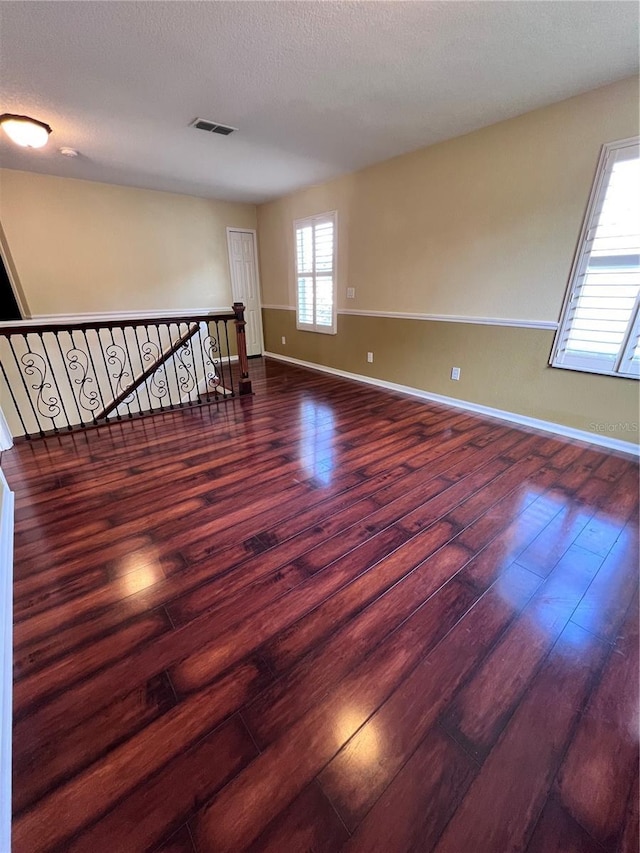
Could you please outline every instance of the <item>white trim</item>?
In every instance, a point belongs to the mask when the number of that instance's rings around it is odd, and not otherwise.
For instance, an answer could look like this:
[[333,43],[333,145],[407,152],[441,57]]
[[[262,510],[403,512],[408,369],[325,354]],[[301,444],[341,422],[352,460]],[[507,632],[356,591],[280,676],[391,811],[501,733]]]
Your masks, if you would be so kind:
[[258,311],[260,354],[264,353],[264,335],[262,319],[262,305],[258,250],[257,235],[257,230],[230,226],[226,226],[226,230],[230,280],[230,284],[232,292],[232,297],[235,302],[235,297],[233,293],[233,276],[231,260],[231,248],[229,238],[229,232],[235,232],[248,233],[253,234],[254,261],[258,299]]
[[[378,317],[393,319],[403,319],[484,325],[550,330],[555,331],[558,327],[558,323],[551,321],[525,320],[490,317],[477,317],[462,315],[444,315],[402,312],[374,311],[354,309],[337,309],[337,315],[346,315]],[[263,309],[296,311],[295,306],[264,304]]]
[[637,379],[638,377],[636,373],[626,373],[619,371],[605,370],[597,367],[591,368],[587,365],[583,366],[582,365],[578,366],[574,364],[564,364],[558,363],[549,365],[555,369],[560,369],[572,371],[580,373],[586,373],[594,375],[598,375],[618,378]]
[[12,435],[5,418],[4,414],[0,407],[0,451],[9,450],[13,445]]
[[445,405],[500,419],[524,426],[555,434],[578,441],[600,446],[634,456],[640,456],[640,447],[629,442],[547,421],[434,393],[388,381],[362,375],[270,352],[264,352],[266,357],[363,383],[407,394]]
[[[640,308],[637,307],[635,319],[628,332],[626,343],[620,354],[619,361],[617,367],[619,375],[637,379],[640,378],[640,364],[638,356],[634,357],[636,349],[640,347]],[[640,303],[640,292],[637,296],[637,302]]]
[[178,309],[135,311],[116,311],[100,313],[48,314],[35,315],[22,321],[0,321],[0,328],[17,325],[21,322],[30,325],[44,325],[54,323],[58,323],[70,325],[95,322],[154,319],[161,318],[204,317],[210,314],[222,313],[227,314],[233,313],[231,306],[219,307],[191,309]]
[[461,315],[444,315],[398,312],[369,311],[353,309],[339,309],[337,314],[379,317],[394,319],[403,319],[484,325],[515,327],[552,330],[557,329],[558,323],[549,321],[521,320],[508,318],[480,317]]
[[1,470],[0,473],[0,663],[0,850],[11,851],[11,768],[12,756],[11,752],[12,738],[12,669],[13,551],[14,495],[10,490]]
[[27,305],[17,278],[17,274],[11,258],[7,241],[2,227],[0,223],[0,253],[11,288],[22,317],[28,317],[29,313]]

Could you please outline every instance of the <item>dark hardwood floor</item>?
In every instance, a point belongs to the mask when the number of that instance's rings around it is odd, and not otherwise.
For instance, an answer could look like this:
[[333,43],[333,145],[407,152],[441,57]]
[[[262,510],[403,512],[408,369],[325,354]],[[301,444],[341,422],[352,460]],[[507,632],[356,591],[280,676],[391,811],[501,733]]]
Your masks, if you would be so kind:
[[208,409],[185,411],[17,446],[2,456],[2,467],[16,496],[14,758],[14,852],[113,853],[207,851],[421,851],[490,853],[576,851],[638,853],[638,465],[628,458],[368,387],[271,362],[251,361],[256,396]]

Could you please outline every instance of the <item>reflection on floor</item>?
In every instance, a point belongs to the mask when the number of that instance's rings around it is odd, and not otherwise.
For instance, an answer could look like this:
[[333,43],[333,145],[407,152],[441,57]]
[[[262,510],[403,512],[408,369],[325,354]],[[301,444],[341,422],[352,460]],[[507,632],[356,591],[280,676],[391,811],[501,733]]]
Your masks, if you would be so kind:
[[476,853],[638,850],[638,465],[626,458],[391,393],[282,365],[251,360],[256,396],[208,409],[168,413],[155,418],[18,446],[1,458],[17,500],[15,622],[14,851],[107,851],[326,851]]

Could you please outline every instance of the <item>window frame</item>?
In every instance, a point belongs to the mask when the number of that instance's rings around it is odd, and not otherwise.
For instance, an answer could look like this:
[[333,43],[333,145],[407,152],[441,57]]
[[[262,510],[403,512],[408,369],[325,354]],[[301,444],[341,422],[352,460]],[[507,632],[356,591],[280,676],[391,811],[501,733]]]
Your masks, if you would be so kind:
[[[338,214],[337,209],[294,220],[293,225],[293,252],[296,318],[296,326],[297,330],[327,334],[337,335],[337,271],[338,253],[337,249],[338,239]],[[298,280],[299,276],[298,267],[297,234],[299,228],[330,220],[333,222],[333,257],[332,274],[333,278],[331,326],[320,325],[315,322],[311,324],[300,321],[300,306]],[[314,314],[314,322],[316,315],[316,286],[317,270],[312,272],[314,292],[313,296]]]
[[622,148],[640,146],[640,136],[635,136],[603,144],[601,149],[572,264],[549,361],[551,367],[613,377],[639,379],[640,372],[631,371],[623,372],[620,367],[632,356],[632,344],[634,336],[640,325],[640,292],[631,313],[628,327],[615,360],[613,369],[607,369],[594,363],[590,365],[586,360],[584,364],[575,362],[565,363],[560,348],[570,324],[570,308],[574,298],[586,254],[585,249],[589,233],[594,227],[594,221],[599,216],[609,178],[615,162],[615,153]]

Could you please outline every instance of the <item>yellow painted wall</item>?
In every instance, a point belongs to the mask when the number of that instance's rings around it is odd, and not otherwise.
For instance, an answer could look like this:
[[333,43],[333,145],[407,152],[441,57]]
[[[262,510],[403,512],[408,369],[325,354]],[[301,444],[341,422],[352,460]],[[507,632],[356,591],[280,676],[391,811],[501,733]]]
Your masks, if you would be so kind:
[[256,228],[256,206],[3,169],[0,172],[0,221],[19,285],[31,315],[226,307],[232,303],[225,227]]
[[[392,160],[260,206],[258,212],[263,303],[294,306],[293,251],[293,220],[334,209],[338,210],[338,308],[557,321],[574,252],[602,143],[638,134],[638,81],[632,78]],[[346,286],[356,287],[356,299],[346,301]]]
[[[270,351],[593,432],[606,430],[608,437],[638,442],[639,382],[615,377],[603,377],[548,367],[553,332],[535,329],[339,315],[337,336],[295,331],[295,312],[271,309],[267,306],[294,306],[293,220],[334,209],[338,212],[338,309],[551,322],[557,322],[602,143],[638,134],[638,80],[629,79],[299,192],[257,208],[266,347]],[[463,369],[460,383],[449,379],[452,365]],[[346,287],[356,287],[356,299],[346,300]],[[366,365],[367,350],[375,351],[374,365]]]

